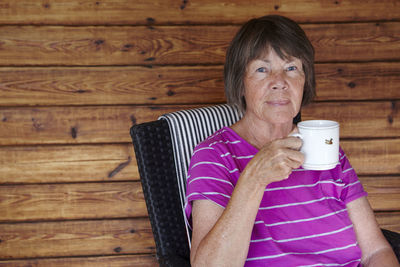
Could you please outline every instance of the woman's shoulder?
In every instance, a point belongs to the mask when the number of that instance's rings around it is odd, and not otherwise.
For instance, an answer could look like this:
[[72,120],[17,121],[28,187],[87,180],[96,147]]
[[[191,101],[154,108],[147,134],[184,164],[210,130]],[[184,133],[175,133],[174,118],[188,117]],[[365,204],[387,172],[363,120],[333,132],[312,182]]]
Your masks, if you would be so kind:
[[211,149],[221,149],[225,148],[230,145],[242,143],[242,141],[240,138],[231,128],[227,127],[223,127],[215,132],[197,145],[195,149],[203,148],[207,147]]
[[196,160],[203,159],[201,160],[207,159],[220,158],[220,156],[231,152],[233,148],[240,149],[241,140],[235,136],[233,130],[228,127],[223,127],[215,132],[197,145],[194,149],[192,155],[192,162],[195,158]]

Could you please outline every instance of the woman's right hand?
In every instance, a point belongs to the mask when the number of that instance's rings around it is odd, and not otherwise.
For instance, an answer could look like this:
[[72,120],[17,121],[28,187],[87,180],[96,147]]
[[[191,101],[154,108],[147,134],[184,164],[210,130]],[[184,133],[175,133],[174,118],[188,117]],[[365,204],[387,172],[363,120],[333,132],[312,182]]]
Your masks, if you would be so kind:
[[285,138],[275,140],[264,145],[260,150],[248,164],[243,173],[246,176],[253,182],[259,183],[260,185],[264,187],[273,182],[283,180],[289,177],[293,169],[299,168],[304,163],[304,155],[299,151],[302,145],[302,139],[295,137],[289,136]]

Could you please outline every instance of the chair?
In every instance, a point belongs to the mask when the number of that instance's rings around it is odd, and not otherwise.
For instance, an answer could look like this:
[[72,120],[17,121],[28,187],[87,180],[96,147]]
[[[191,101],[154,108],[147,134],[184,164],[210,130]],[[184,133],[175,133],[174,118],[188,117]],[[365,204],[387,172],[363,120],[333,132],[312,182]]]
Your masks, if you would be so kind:
[[227,105],[217,105],[215,106],[175,112],[163,115],[158,120],[133,126],[130,131],[133,142],[145,199],[156,245],[157,258],[161,266],[190,266],[189,260],[190,250],[190,240],[191,232],[184,220],[183,209],[185,195],[186,171],[194,146],[220,128],[230,125],[239,120],[241,116],[240,112]]
[[[233,107],[225,104],[175,112],[161,116],[159,120],[132,126],[130,130],[147,208],[156,245],[157,258],[160,266],[190,266],[190,244],[191,232],[184,220],[184,206],[186,175],[187,168],[194,146],[222,127],[231,125],[241,118],[242,114]],[[400,234],[386,230],[382,230],[395,252],[400,261]],[[295,124],[301,119],[300,114],[294,120]]]

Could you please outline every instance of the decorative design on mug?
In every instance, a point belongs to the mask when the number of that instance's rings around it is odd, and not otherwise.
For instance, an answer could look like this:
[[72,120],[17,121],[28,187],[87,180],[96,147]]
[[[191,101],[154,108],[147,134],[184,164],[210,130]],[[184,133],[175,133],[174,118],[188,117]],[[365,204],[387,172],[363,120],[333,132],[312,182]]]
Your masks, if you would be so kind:
[[332,138],[328,140],[326,138],[325,140],[325,144],[332,145],[333,143],[333,138]]

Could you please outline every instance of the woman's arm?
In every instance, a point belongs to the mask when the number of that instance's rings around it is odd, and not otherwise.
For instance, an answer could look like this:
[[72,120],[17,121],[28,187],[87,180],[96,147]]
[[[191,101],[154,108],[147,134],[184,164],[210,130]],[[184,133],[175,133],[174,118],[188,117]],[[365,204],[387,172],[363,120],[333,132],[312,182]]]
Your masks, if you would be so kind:
[[260,202],[265,188],[252,189],[237,185],[231,197],[230,201],[225,209],[210,201],[206,200],[196,200],[193,204],[192,216],[193,230],[192,236],[191,259],[192,266],[243,266],[247,255],[252,230]]
[[261,149],[253,159],[248,164],[240,176],[226,208],[221,207],[208,200],[195,200],[193,204],[192,215],[193,232],[192,237],[191,260],[192,266],[243,266],[247,257],[251,234],[254,224],[255,219],[266,185],[274,181],[282,180],[287,178],[293,169],[297,168],[303,163],[304,157],[298,150],[302,144],[300,139],[293,137],[289,137],[271,142]]
[[373,212],[366,197],[362,197],[347,204],[348,214],[353,224],[359,246],[360,246],[362,253],[362,265],[368,267],[376,266],[383,267],[393,267],[400,266],[390,245],[383,235],[378,225]]

